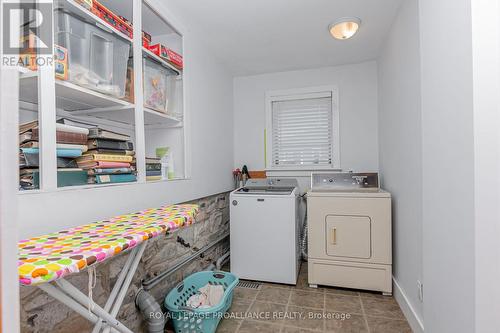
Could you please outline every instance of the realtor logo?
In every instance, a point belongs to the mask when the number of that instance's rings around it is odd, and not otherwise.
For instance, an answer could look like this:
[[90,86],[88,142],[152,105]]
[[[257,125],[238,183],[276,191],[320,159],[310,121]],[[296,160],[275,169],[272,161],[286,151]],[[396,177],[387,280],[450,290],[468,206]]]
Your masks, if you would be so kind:
[[53,21],[52,2],[45,0],[3,0],[3,13],[2,22],[3,34],[2,38],[3,54],[2,65],[12,65],[11,61],[5,61],[10,56],[29,54],[35,56],[48,55],[52,55],[53,51],[52,27]]

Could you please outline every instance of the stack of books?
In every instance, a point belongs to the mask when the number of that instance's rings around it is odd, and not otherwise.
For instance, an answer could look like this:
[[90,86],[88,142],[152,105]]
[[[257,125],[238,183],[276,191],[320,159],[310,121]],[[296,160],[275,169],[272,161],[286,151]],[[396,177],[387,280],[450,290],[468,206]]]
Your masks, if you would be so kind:
[[[88,129],[80,127],[57,123],[56,125],[57,173],[57,179],[58,187],[82,185],[86,184],[86,172],[78,166],[75,159],[79,157],[88,150],[86,143],[87,141]],[[24,190],[33,189],[38,189],[40,180],[39,169],[40,159],[39,131],[38,120],[20,124],[19,132],[20,152],[19,156],[20,166],[20,189]]]
[[146,180],[148,181],[152,181],[161,180],[161,165],[160,158],[147,157],[146,160]]
[[130,140],[130,136],[96,127],[89,129],[87,146],[88,150],[82,156],[77,159],[78,166],[88,172],[88,184],[99,184],[118,183],[133,182],[137,181],[135,163],[135,153],[133,144]]

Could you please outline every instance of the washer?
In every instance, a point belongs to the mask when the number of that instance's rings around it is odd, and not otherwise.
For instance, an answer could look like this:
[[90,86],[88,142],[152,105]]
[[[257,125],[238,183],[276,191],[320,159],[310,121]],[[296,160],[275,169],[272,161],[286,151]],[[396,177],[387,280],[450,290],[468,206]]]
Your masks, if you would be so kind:
[[391,224],[391,194],[379,188],[378,173],[313,173],[311,179],[311,190],[307,195],[308,229],[308,281],[311,287],[322,285],[379,291],[387,295],[392,294],[392,247]]
[[296,284],[300,263],[299,236],[299,193],[297,180],[286,178],[270,178],[266,179],[249,179],[245,186],[232,192],[230,196],[231,205],[230,212],[230,234],[231,272],[243,279],[289,284]]

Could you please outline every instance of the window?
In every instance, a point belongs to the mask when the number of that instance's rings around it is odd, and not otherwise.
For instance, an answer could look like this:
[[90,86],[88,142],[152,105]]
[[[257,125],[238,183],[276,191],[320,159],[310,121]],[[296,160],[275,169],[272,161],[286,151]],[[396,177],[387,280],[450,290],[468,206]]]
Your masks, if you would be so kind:
[[271,169],[321,169],[340,168],[339,152],[338,94],[336,88],[328,87],[271,92],[267,93],[267,145],[270,149],[267,153],[267,167]]

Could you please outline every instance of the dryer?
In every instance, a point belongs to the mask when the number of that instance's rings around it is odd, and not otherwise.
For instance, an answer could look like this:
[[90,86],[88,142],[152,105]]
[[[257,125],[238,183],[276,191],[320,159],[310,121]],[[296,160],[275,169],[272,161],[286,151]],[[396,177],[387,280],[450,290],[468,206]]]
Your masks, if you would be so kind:
[[389,192],[379,189],[378,173],[313,173],[311,177],[311,189],[307,195],[308,231],[308,281],[311,287],[323,285],[379,291],[387,295],[392,294],[392,261],[391,196]]

